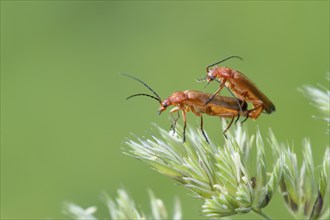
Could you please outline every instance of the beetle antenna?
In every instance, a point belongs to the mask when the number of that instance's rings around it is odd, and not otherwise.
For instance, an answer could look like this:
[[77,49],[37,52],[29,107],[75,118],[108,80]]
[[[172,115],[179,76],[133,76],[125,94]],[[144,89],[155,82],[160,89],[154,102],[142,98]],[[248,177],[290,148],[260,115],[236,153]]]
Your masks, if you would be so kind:
[[154,99],[158,101],[159,102],[161,102],[161,100],[154,96],[148,94],[140,93],[138,94],[134,94],[126,98],[127,100],[134,97],[139,96],[146,96]]
[[204,77],[196,79],[196,82],[199,82],[197,83],[202,82],[206,80],[206,76],[204,76]]
[[[122,75],[126,76],[135,80],[139,82],[149,89],[156,97],[150,96],[157,99],[155,100],[158,100],[161,104],[161,99],[159,95],[150,87],[144,82],[141,80],[133,76],[123,73],[122,74]],[[147,95],[146,93],[145,95]]]
[[209,83],[208,81],[204,87],[205,88],[209,85],[210,81]]
[[232,56],[228,57],[222,60],[208,66],[206,67],[209,68],[223,62],[228,60],[232,58],[237,58],[241,60],[243,60],[243,58],[239,56]]

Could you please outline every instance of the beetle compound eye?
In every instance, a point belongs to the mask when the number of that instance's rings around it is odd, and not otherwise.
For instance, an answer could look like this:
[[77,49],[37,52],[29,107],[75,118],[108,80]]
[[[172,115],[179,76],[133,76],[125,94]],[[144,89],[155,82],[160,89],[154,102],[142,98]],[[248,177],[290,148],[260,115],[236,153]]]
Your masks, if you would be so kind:
[[208,73],[207,80],[209,82],[215,80],[215,78],[211,72],[209,75]]

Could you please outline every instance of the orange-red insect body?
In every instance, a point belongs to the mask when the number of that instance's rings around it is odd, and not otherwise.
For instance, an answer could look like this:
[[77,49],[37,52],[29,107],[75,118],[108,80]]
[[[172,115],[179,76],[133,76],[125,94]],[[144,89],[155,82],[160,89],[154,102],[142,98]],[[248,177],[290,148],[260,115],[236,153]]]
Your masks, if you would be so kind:
[[232,97],[216,96],[209,102],[205,104],[212,96],[212,94],[202,92],[194,90],[187,90],[185,91],[175,92],[170,96],[162,102],[159,112],[160,113],[166,110],[168,106],[176,106],[170,110],[170,114],[181,110],[182,112],[184,124],[183,137],[185,141],[186,116],[186,112],[192,111],[195,115],[201,117],[201,129],[204,136],[207,141],[208,141],[203,129],[203,119],[202,115],[205,114],[212,116],[216,116],[224,118],[232,118],[228,126],[223,132],[224,136],[226,137],[225,133],[229,129],[232,124],[235,117],[244,116],[248,115],[247,107],[247,103]]
[[[184,125],[183,130],[183,140],[185,143],[186,117],[186,113],[190,111],[201,118],[201,123],[200,127],[205,138],[208,143],[208,139],[203,129],[203,113],[212,116],[216,116],[226,118],[231,118],[231,121],[223,133],[226,137],[225,133],[230,127],[235,117],[246,116],[250,113],[247,110],[247,104],[244,102],[236,98],[230,97],[217,96],[211,99],[212,94],[202,92],[193,90],[190,90],[175,92],[166,99],[162,101],[158,94],[142,81],[132,76],[125,74],[127,76],[138,81],[148,88],[155,96],[147,94],[142,93],[131,95],[127,99],[137,96],[146,96],[152,98],[156,100],[160,103],[160,107],[157,114],[160,114],[168,108],[168,107],[173,106],[174,108],[170,110],[171,115],[175,112],[181,111],[182,113]],[[173,130],[175,130],[175,126],[177,119],[174,119]],[[205,103],[209,100],[210,100],[206,105]]]
[[[163,101],[161,106],[159,109],[159,113],[166,110],[167,107],[171,105],[176,107],[170,111],[172,112],[178,109],[185,110],[187,107],[195,113],[201,113],[213,116],[218,116],[226,118],[230,118],[235,117],[242,115],[246,116],[247,112],[246,111],[247,105],[246,103],[232,97],[218,96],[215,97],[206,104],[205,104],[210,98],[213,94],[205,93],[200,91],[192,90],[185,90],[187,91],[174,92],[173,94]],[[242,108],[245,112],[239,112],[240,110],[239,105],[243,106]]]
[[227,67],[220,67],[216,66],[211,69],[207,68],[208,73],[206,78],[208,83],[212,81],[217,78],[220,80],[221,84],[219,88],[213,95],[210,100],[217,94],[221,91],[224,85],[233,92],[236,97],[243,101],[247,102],[251,102],[253,106],[253,109],[249,110],[249,114],[248,117],[256,119],[260,114],[264,111],[269,114],[275,111],[275,106],[266,95],[259,90],[256,85],[243,74],[240,72]]

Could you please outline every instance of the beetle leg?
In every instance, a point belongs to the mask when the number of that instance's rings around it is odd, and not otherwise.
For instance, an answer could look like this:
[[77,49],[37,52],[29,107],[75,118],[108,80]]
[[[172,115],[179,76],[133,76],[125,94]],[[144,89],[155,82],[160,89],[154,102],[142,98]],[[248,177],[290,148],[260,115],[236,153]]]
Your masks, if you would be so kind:
[[[238,103],[239,107],[240,110],[236,120],[235,121],[235,125],[237,123],[242,113],[243,114],[244,113],[242,109],[245,103],[243,100],[241,104]],[[235,97],[235,98],[237,102],[240,101],[241,101],[241,100]],[[248,115],[247,113],[247,117],[243,120],[243,122],[247,120]]]
[[174,107],[174,108],[170,110],[170,113],[173,113],[179,111],[181,108],[178,106]]
[[[170,110],[170,114],[173,120],[172,124],[170,128],[170,130],[173,130],[173,136],[175,133],[176,123],[179,118],[179,116],[180,116],[178,111],[181,109],[179,106],[178,106],[174,107],[174,108]],[[173,115],[174,112],[177,112],[177,117],[176,119]]]
[[170,114],[173,120],[172,124],[170,128],[170,130],[174,131],[173,132],[173,136],[175,134],[176,130],[176,124],[178,120],[180,117],[180,115],[178,111],[175,112],[177,112],[177,116],[176,119],[173,115],[173,112],[170,112]]
[[182,111],[182,113],[184,125],[183,130],[183,142],[185,142],[186,138],[185,139],[186,125],[186,112],[183,108]]
[[264,108],[263,106],[263,102],[261,101],[254,101],[253,103],[252,101],[254,108],[250,110],[248,110],[248,117],[255,119],[257,119],[262,112]]
[[227,140],[227,135],[225,134],[231,126],[234,120],[234,116],[233,114],[230,122],[226,129],[223,131],[223,134]]
[[223,89],[224,85],[222,82],[219,87],[216,91],[208,100],[204,105],[207,105],[219,92]]
[[[235,125],[236,125],[240,117],[240,114],[238,114],[237,119],[235,121]],[[245,118],[244,121],[246,120]]]
[[195,110],[192,106],[191,109],[191,110],[195,115],[200,117],[201,118],[201,122],[200,127],[203,135],[207,143],[210,143],[207,137],[205,131],[204,133],[203,124],[203,119],[202,114],[196,111]]
[[203,135],[205,139],[208,144],[210,143],[204,131],[203,126],[203,117],[204,116],[200,115],[201,121],[200,127]]
[[249,110],[245,118],[241,123],[241,125],[249,118],[249,114],[250,112]]

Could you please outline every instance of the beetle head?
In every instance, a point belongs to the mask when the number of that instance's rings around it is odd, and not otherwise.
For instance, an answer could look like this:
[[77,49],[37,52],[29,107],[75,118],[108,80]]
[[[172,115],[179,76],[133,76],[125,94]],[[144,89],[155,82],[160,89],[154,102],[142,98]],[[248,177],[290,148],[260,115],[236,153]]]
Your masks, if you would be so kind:
[[216,71],[213,70],[215,69],[211,69],[207,74],[206,79],[208,83],[212,82],[215,78],[216,80],[217,75]]
[[160,115],[161,113],[167,109],[167,107],[171,105],[172,104],[169,99],[165,99],[161,104],[161,105],[157,113]]
[[[217,72],[219,72],[219,67],[215,66],[223,62],[233,58],[237,58],[241,60],[244,60],[239,56],[230,56],[222,60],[215,63],[211,64],[206,67],[207,73],[208,71],[206,78],[207,82],[209,83],[214,80],[215,80],[217,76]],[[229,78],[229,75],[226,73],[224,73],[224,77],[227,77],[227,74]],[[223,71],[220,71],[219,75],[221,75],[221,72]],[[209,69],[212,67],[214,67],[213,69]]]

